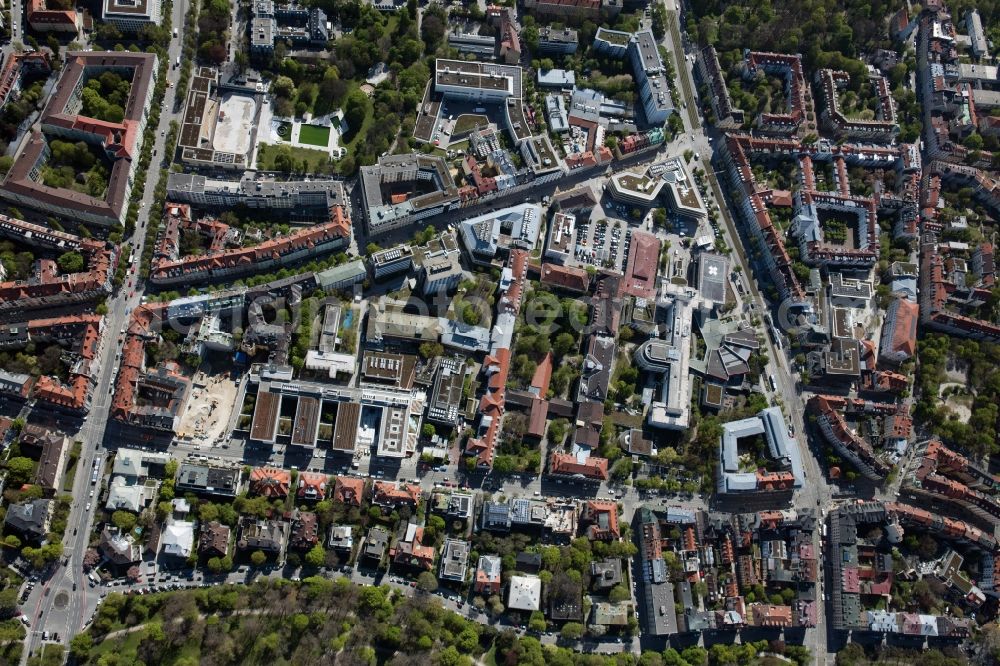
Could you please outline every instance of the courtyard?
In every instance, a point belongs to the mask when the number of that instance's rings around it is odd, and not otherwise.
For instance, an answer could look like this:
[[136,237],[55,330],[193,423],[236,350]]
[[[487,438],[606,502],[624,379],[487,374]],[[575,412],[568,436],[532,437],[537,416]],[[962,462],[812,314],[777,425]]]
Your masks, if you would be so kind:
[[281,117],[274,117],[270,106],[265,106],[262,111],[260,145],[256,155],[255,166],[268,169],[268,163],[272,161],[265,158],[286,146],[325,154],[326,159],[339,159],[346,149],[341,146],[341,138],[345,129],[342,123],[342,115],[339,111],[320,118],[312,118],[307,114],[301,118]]

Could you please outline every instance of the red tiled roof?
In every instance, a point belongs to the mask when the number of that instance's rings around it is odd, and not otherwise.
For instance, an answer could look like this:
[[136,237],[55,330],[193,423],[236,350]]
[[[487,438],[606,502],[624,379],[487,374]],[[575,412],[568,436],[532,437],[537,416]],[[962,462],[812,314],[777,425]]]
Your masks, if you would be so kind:
[[299,472],[297,495],[300,497],[311,496],[319,500],[324,499],[326,495],[327,483],[327,475],[309,472]]
[[550,351],[542,359],[537,365],[530,384],[531,388],[537,390],[537,395],[544,398],[548,392],[551,377],[553,369],[553,357]]
[[566,157],[565,162],[570,169],[594,166],[600,163],[592,151],[584,151],[586,152],[572,154]]
[[45,259],[38,262],[39,269],[35,279],[0,283],[0,303],[65,295],[108,292],[118,256],[118,248],[98,241],[80,238],[7,216],[0,216],[0,221],[3,225],[3,234],[8,237],[19,238],[30,244],[33,237],[42,234],[48,237],[59,238],[68,244],[67,249],[76,248],[85,259],[86,269],[79,273],[59,274],[56,263]]
[[37,51],[33,51],[24,54],[13,53],[8,57],[0,74],[0,106],[6,103],[8,97],[21,80],[24,66],[30,66],[47,72],[51,70],[48,53]]
[[170,260],[162,259],[155,262],[151,268],[150,278],[153,283],[165,283],[175,280],[179,276],[188,276],[192,279],[210,276],[213,271],[237,268],[244,266],[248,272],[256,270],[259,263],[280,261],[284,256],[336,240],[349,237],[350,222],[345,211],[336,205],[332,212],[332,221],[304,229],[290,234],[266,241],[256,246],[226,250],[208,254]]
[[494,593],[500,590],[501,581],[499,569],[493,576],[487,571],[482,568],[477,566],[476,574],[475,587],[476,591],[480,592],[485,591]]
[[144,349],[145,339],[151,335],[151,325],[156,314],[152,306],[140,305],[133,312],[123,347],[121,363],[112,405],[112,417],[118,420],[127,421],[135,403],[135,391],[137,382],[145,369],[145,353]]
[[[110,157],[114,158],[105,195],[101,199],[68,189],[47,186],[35,179],[38,162],[49,146],[40,129],[33,130],[22,146],[3,183],[5,191],[60,208],[65,216],[82,215],[94,216],[103,224],[117,223],[123,219],[132,177],[133,161],[131,157],[136,151],[135,143],[140,139],[138,126],[142,123],[149,99],[153,92],[155,54],[124,52],[79,51],[66,53],[62,71],[40,117],[40,127],[55,126],[90,132],[103,141]],[[88,71],[91,67],[132,69],[130,90],[124,109],[123,131],[115,134],[102,124],[67,112],[72,106],[71,102]]]
[[510,252],[508,264],[512,274],[511,283],[505,294],[501,297],[501,308],[506,311],[515,314],[519,312],[525,283],[529,256],[525,250],[515,249]]
[[374,484],[374,501],[378,504],[395,506],[401,504],[410,504],[415,506],[419,501],[421,492],[420,487],[412,484],[404,483],[396,483],[384,481],[376,481]]
[[793,488],[794,483],[794,477],[792,473],[787,471],[771,472],[767,472],[763,470],[756,471],[757,490],[781,490]]
[[509,374],[511,350],[506,348],[497,349],[496,356],[487,356],[483,365],[483,371],[488,374],[487,389],[480,402],[480,413],[491,417],[491,421],[485,434],[480,438],[470,439],[467,446],[467,451],[477,456],[477,464],[482,467],[492,467],[496,438],[499,433],[500,420],[504,412],[506,381]]
[[581,476],[595,480],[608,480],[608,463],[607,459],[595,456],[590,456],[583,462],[578,462],[576,455],[554,452],[550,459],[550,474],[561,476]]
[[337,476],[333,497],[335,501],[355,506],[361,506],[363,498],[365,481],[363,479],[343,476]]
[[532,400],[529,416],[528,426],[526,434],[541,439],[545,434],[548,409],[549,405],[548,401],[537,397]]
[[153,259],[155,264],[162,260],[180,260],[180,231],[185,230],[192,230],[208,238],[209,243],[208,254],[222,251],[231,232],[230,226],[216,219],[210,218],[204,218],[197,220],[192,220],[190,206],[186,204],[180,204],[169,202],[165,205],[166,212],[165,223],[158,240],[156,252]]
[[747,52],[746,63],[751,69],[762,68],[778,68],[786,71],[789,98],[790,112],[786,114],[764,113],[760,114],[760,119],[763,124],[790,125],[798,125],[805,117],[806,112],[805,103],[805,87],[800,56],[795,55],[766,52],[752,52]]
[[77,345],[76,352],[85,363],[73,366],[65,385],[52,376],[41,376],[35,384],[33,396],[37,399],[73,410],[81,410],[86,407],[91,387],[90,362],[96,357],[100,334],[102,315],[71,315],[64,317],[32,320],[28,322],[29,337],[38,339],[71,340]]
[[27,19],[32,28],[38,30],[45,30],[48,26],[61,25],[68,27],[76,27],[77,23],[77,12],[74,10],[68,10],[48,9],[44,0],[29,0],[27,8]]
[[272,467],[257,467],[252,469],[250,477],[250,490],[255,494],[262,495],[269,498],[280,498],[287,497],[291,482],[291,475],[289,471]]
[[[793,200],[791,192],[787,190],[771,190],[770,203],[776,206],[789,207],[793,206]],[[804,159],[809,159],[807,155]]]
[[659,264],[659,257],[661,244],[658,238],[652,234],[642,231],[633,231],[629,256],[627,262],[623,292],[637,297],[650,298],[655,297],[655,281]]
[[[466,453],[477,457],[477,466],[487,468],[492,467],[497,437],[499,433],[500,423],[505,410],[505,391],[510,368],[511,350],[502,346],[484,359],[482,370],[487,376],[486,391],[480,401],[480,413],[490,419],[485,431],[480,437],[470,438],[466,446]],[[527,252],[515,249],[510,252],[509,264],[512,274],[512,283],[503,296],[499,307],[509,313],[516,313],[520,310],[529,257]]]
[[544,262],[541,267],[541,283],[564,289],[576,293],[583,294],[589,290],[590,276],[585,270],[573,267],[569,267]]
[[777,606],[769,604],[763,604],[757,603],[750,606],[755,625],[767,627],[787,627],[792,625],[792,608],[789,606]]
[[902,353],[911,358],[916,353],[916,335],[919,310],[917,303],[901,298],[896,300],[895,322],[891,332],[890,351],[898,353]]
[[583,509],[582,520],[589,524],[587,530],[588,537],[592,540],[616,540],[620,538],[620,532],[618,522],[618,510],[617,503],[606,501],[587,501]]
[[315,545],[319,540],[318,517],[316,513],[310,512],[299,512],[295,517],[293,521],[289,540],[289,544],[292,548],[303,549],[309,548]]
[[422,545],[424,527],[416,527],[412,541],[406,541],[400,540],[389,553],[395,563],[414,567],[418,567],[430,570],[433,566],[435,551],[433,547]]

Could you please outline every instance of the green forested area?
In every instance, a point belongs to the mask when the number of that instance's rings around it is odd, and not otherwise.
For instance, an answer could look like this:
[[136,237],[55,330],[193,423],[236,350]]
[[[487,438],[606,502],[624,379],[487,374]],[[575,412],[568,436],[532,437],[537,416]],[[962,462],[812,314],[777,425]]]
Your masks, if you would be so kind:
[[[921,390],[914,414],[928,424],[930,431],[946,441],[966,449],[977,456],[1000,453],[1000,356],[1000,346],[991,343],[957,339],[944,335],[933,334],[920,341],[918,347],[919,370],[917,386]],[[945,404],[949,397],[954,404],[966,406],[971,416],[967,419]],[[962,376],[967,377],[967,386],[941,386],[946,383],[961,384]]]
[[[336,581],[315,577],[297,584],[286,581],[261,581],[251,586],[211,587],[195,591],[128,597],[113,593],[103,602],[90,629],[72,639],[70,651],[75,663],[120,666],[127,664],[164,665],[342,664],[404,666],[415,664],[462,666],[512,664],[549,666],[700,666],[735,663],[748,664],[765,663],[759,655],[763,650],[784,655],[790,664],[803,665],[811,662],[808,649],[778,641],[713,646],[710,650],[695,646],[679,651],[669,648],[663,652],[646,651],[637,656],[627,651],[614,655],[585,654],[568,648],[541,644],[540,639],[473,622],[444,609],[433,595],[402,596],[384,587],[358,587],[342,579]],[[574,641],[573,630],[562,635]]]
[[[309,4],[323,8],[330,15],[337,15],[344,28],[344,35],[329,44],[330,55],[326,63],[306,64],[286,56],[287,49],[282,45],[275,49],[274,59],[264,68],[275,76],[272,88],[276,113],[284,116],[301,115],[306,112],[321,116],[342,108],[347,129],[341,140],[349,153],[335,167],[342,174],[353,174],[358,166],[373,164],[379,155],[391,149],[398,136],[411,137],[413,129],[413,115],[429,78],[433,62],[429,59],[444,43],[444,26],[447,19],[440,8],[432,5],[424,11],[419,30],[415,19],[416,3],[412,2],[394,14],[388,15],[355,1],[317,0]],[[387,63],[390,76],[378,85],[370,98],[360,89],[374,64]],[[312,172],[319,172],[333,167],[323,164],[303,169]]]
[[889,0],[755,0],[737,3],[726,0],[705,0],[693,4],[687,27],[690,34],[697,36],[700,43],[713,44],[719,51],[745,48],[791,53],[801,52],[805,58],[807,67],[815,66],[825,53],[838,53],[851,58],[879,46],[888,46],[887,19],[898,8],[898,4]]
[[102,74],[89,80],[81,92],[83,106],[82,113],[86,116],[100,120],[116,123],[122,121],[124,117],[124,107],[126,106],[131,87],[130,81],[123,79],[117,72],[107,71]]
[[807,76],[817,68],[831,68],[846,71],[851,77],[849,88],[842,101],[852,108],[852,100],[862,100],[873,95],[865,64],[860,57],[878,48],[897,50],[904,58],[889,74],[901,126],[901,141],[915,141],[922,128],[914,93],[903,85],[916,63],[912,49],[906,50],[889,39],[888,20],[899,6],[887,0],[864,1],[860,0],[807,0],[800,2],[785,0],[756,0],[747,4],[739,4],[725,0],[710,0],[695,5],[687,20],[686,29],[700,44],[710,44],[716,47],[722,69],[726,74],[734,105],[751,113],[766,111],[776,103],[780,109],[785,103],[781,82],[762,78],[754,84],[734,84],[740,79],[736,73],[745,49],[802,54]]
[[88,145],[81,141],[75,143],[52,138],[49,142],[51,156],[47,164],[42,167],[43,183],[47,186],[72,190],[98,198],[103,197],[107,187],[110,170]]
[[[689,34],[696,37],[700,43],[713,45],[720,50],[749,48],[789,53],[803,53],[807,67],[819,66],[825,53],[828,59],[834,52],[853,58],[878,47],[893,48],[888,35],[888,20],[901,5],[890,0],[754,0],[747,2],[735,2],[731,0],[703,0],[691,4],[687,27]],[[959,20],[969,8],[978,8],[983,24],[995,45],[1000,43],[1000,0],[952,0],[946,3],[952,16]]]

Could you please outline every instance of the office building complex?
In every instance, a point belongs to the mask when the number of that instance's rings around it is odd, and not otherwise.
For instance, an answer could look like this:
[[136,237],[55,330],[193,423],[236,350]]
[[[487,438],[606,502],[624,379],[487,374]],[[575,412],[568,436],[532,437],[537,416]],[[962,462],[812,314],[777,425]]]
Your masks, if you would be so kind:
[[458,202],[458,189],[443,157],[424,155],[414,153],[381,157],[376,165],[360,167],[359,181],[365,213],[365,221],[368,232],[373,237],[404,227],[413,222],[445,212]]
[[435,63],[435,76],[434,81],[435,89],[449,99],[477,102],[499,103],[509,98],[520,98],[522,93],[521,77],[523,72],[519,66],[443,59],[437,59]]
[[160,0],[104,0],[102,7],[103,11],[102,17],[105,22],[113,25],[124,33],[137,33],[146,25],[158,25],[162,18]]

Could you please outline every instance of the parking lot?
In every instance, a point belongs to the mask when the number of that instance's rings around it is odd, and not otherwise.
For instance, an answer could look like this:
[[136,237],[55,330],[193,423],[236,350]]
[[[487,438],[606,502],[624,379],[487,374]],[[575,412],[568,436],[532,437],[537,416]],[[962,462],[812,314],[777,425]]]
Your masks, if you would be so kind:
[[[574,260],[577,265],[611,269],[620,272],[624,271],[628,255],[632,231],[631,227],[626,221],[613,217],[608,217],[596,209],[589,219],[578,219],[576,223]],[[619,212],[617,208],[607,209],[614,204],[608,202],[604,203],[608,213]]]

